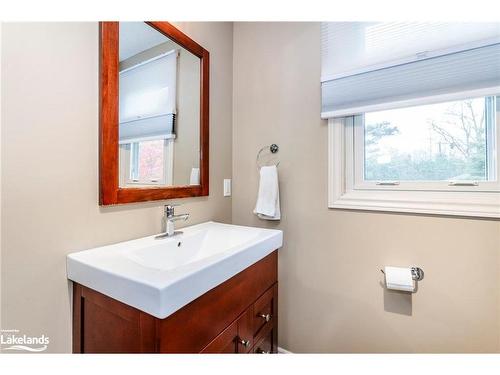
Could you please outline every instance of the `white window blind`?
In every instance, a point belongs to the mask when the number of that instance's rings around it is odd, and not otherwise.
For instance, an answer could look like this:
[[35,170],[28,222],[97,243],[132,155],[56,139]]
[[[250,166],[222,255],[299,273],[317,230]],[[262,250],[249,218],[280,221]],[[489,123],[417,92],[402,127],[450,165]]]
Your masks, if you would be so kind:
[[500,91],[500,23],[475,23],[397,22],[378,23],[358,22],[335,22],[322,24],[321,36],[322,56],[322,118],[338,117],[372,111],[478,96],[494,95]]
[[154,139],[167,139],[173,137],[176,108],[177,51],[174,50],[120,71],[119,82],[119,140],[121,144]]

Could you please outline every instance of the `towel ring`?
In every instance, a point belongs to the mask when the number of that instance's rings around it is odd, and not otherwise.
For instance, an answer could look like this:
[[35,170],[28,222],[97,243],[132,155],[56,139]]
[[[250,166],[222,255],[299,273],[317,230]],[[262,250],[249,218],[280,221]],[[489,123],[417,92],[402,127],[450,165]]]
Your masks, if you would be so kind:
[[[267,149],[273,154],[277,153],[279,150],[279,146],[276,144],[272,144],[269,146],[265,146],[260,149],[257,154],[256,161],[257,166],[259,169],[264,166],[266,166],[265,164],[263,165],[259,163],[260,159],[261,153]],[[280,164],[279,160],[275,165],[277,166]]]

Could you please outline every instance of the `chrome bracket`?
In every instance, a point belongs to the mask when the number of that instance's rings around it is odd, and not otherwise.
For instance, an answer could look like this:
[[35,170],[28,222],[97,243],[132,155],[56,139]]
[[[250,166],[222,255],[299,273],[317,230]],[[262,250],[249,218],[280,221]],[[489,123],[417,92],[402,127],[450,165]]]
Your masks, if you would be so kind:
[[424,276],[424,272],[421,268],[417,267],[411,267],[412,280],[419,281],[423,280]]

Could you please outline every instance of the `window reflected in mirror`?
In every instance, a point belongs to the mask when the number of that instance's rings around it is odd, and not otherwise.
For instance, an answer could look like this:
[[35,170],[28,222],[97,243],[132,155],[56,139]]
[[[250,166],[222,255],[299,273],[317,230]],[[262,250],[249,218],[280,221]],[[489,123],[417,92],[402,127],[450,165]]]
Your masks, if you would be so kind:
[[165,35],[143,22],[120,22],[119,28],[119,187],[146,187],[200,185],[200,59],[196,56],[171,40]]

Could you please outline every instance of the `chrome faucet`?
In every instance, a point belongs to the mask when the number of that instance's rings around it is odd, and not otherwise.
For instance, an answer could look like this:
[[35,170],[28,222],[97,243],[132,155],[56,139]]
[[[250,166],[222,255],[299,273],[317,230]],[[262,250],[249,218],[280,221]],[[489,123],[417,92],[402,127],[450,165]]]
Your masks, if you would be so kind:
[[169,205],[164,205],[164,216],[166,232],[155,237],[160,238],[170,237],[182,233],[181,231],[175,231],[175,227],[174,222],[180,220],[186,221],[189,217],[189,213],[176,215],[175,216],[174,207],[179,206],[179,204],[173,204]]

